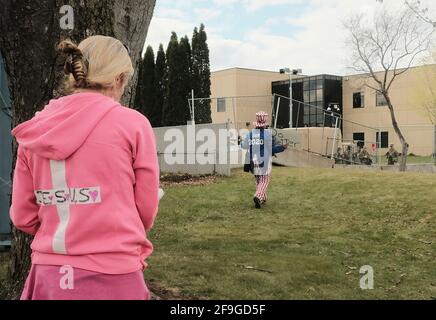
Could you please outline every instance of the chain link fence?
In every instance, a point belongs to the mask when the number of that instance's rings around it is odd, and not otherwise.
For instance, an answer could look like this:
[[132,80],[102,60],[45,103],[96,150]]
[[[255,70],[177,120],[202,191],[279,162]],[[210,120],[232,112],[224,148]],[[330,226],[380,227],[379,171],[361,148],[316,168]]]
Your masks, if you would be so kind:
[[[336,163],[354,165],[387,164],[386,154],[391,144],[401,153],[401,146],[393,127],[376,127],[348,120],[334,104],[326,106],[313,105],[296,100],[292,102],[292,122],[294,128],[289,130],[290,98],[276,94],[272,95],[223,97],[217,98],[196,98],[188,100],[190,107],[195,109],[195,105],[206,100],[210,100],[213,123],[229,123],[231,127],[240,131],[252,129],[256,112],[265,111],[270,114],[270,126],[278,131],[277,136],[279,141],[290,143],[292,148],[316,154],[326,158],[334,159]],[[409,157],[408,162],[412,164],[436,164],[436,126],[423,124],[409,124],[399,126],[409,144]],[[230,142],[234,145],[238,142],[234,139]]]
[[[328,111],[324,108],[299,101],[293,99],[293,120],[294,128],[289,129],[283,125],[289,124],[289,118],[290,98],[275,94],[260,96],[247,96],[212,98],[196,98],[188,100],[191,108],[205,100],[210,100],[212,112],[212,119],[214,123],[222,123],[227,122],[234,128],[239,131],[249,130],[253,128],[256,112],[265,111],[270,114],[270,126],[276,130],[276,138],[279,142],[288,144],[294,149],[309,152],[327,158],[334,159],[337,163],[354,164],[364,164],[381,163],[383,154],[379,151],[381,142],[378,137],[384,138],[378,129],[344,119],[342,115],[333,108]],[[316,121],[316,127],[305,125],[311,121]],[[235,145],[234,139],[231,144]]]

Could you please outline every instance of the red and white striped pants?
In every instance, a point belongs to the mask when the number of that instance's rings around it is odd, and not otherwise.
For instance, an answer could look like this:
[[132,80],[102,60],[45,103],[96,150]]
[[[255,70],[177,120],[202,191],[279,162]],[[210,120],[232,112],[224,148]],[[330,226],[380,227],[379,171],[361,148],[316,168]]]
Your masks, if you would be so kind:
[[270,180],[270,175],[257,175],[256,177],[255,175],[256,181],[256,190],[255,197],[256,197],[262,201],[265,202],[267,201],[267,190]]

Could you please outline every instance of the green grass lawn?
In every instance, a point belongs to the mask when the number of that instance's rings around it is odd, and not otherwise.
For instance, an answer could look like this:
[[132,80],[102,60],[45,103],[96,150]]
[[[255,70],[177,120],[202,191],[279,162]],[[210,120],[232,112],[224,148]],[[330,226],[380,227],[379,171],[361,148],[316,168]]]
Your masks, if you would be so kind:
[[[154,228],[150,235],[156,249],[149,261],[149,268],[145,273],[145,278],[166,288],[174,288],[186,296],[213,299],[436,299],[436,199],[436,180],[434,175],[407,173],[354,172],[328,169],[306,169],[274,168],[268,203],[261,211],[254,209],[252,198],[254,187],[253,176],[236,170],[230,178],[219,178],[216,182],[203,186],[177,186],[167,187]],[[359,267],[370,264],[374,269],[374,290],[361,290],[359,286]]]
[[434,158],[431,156],[409,156],[408,159],[408,163],[413,164],[429,164],[436,163]]
[[[408,156],[407,161],[408,164],[436,164],[436,163],[435,159],[431,156]],[[387,165],[387,160],[385,156],[381,157],[382,165]]]

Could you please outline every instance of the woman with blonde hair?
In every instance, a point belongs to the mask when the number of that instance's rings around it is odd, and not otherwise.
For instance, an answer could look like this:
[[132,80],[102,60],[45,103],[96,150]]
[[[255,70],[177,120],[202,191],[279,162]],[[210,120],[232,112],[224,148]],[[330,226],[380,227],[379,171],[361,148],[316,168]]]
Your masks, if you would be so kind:
[[30,120],[15,127],[12,132],[19,144],[13,182],[12,205],[10,209],[11,220],[17,228],[34,236],[32,244],[32,266],[21,299],[149,299],[149,293],[143,278],[144,261],[154,249],[145,234],[152,228],[158,207],[159,172],[154,134],[148,120],[140,112],[121,106],[119,101],[134,70],[127,48],[118,40],[108,36],[92,36],[81,42],[78,46],[67,40],[58,43],[58,51],[66,57],[65,71],[68,76],[66,86],[71,94],[51,101]]

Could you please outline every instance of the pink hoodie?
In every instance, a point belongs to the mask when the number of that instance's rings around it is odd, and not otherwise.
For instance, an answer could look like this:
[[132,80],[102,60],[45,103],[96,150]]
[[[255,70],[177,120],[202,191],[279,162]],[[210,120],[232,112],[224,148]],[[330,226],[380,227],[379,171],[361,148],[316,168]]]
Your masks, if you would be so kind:
[[148,120],[137,111],[124,107],[112,99],[98,93],[79,93],[53,100],[30,120],[19,125],[11,131],[19,143],[17,163],[14,172],[12,202],[10,210],[11,220],[17,228],[35,236],[32,246],[32,264],[53,265],[66,265],[107,274],[120,274],[134,272],[146,266],[144,259],[150,255],[153,249],[152,245],[146,238],[146,232],[151,229],[157,212],[158,202],[159,172],[154,134]]

